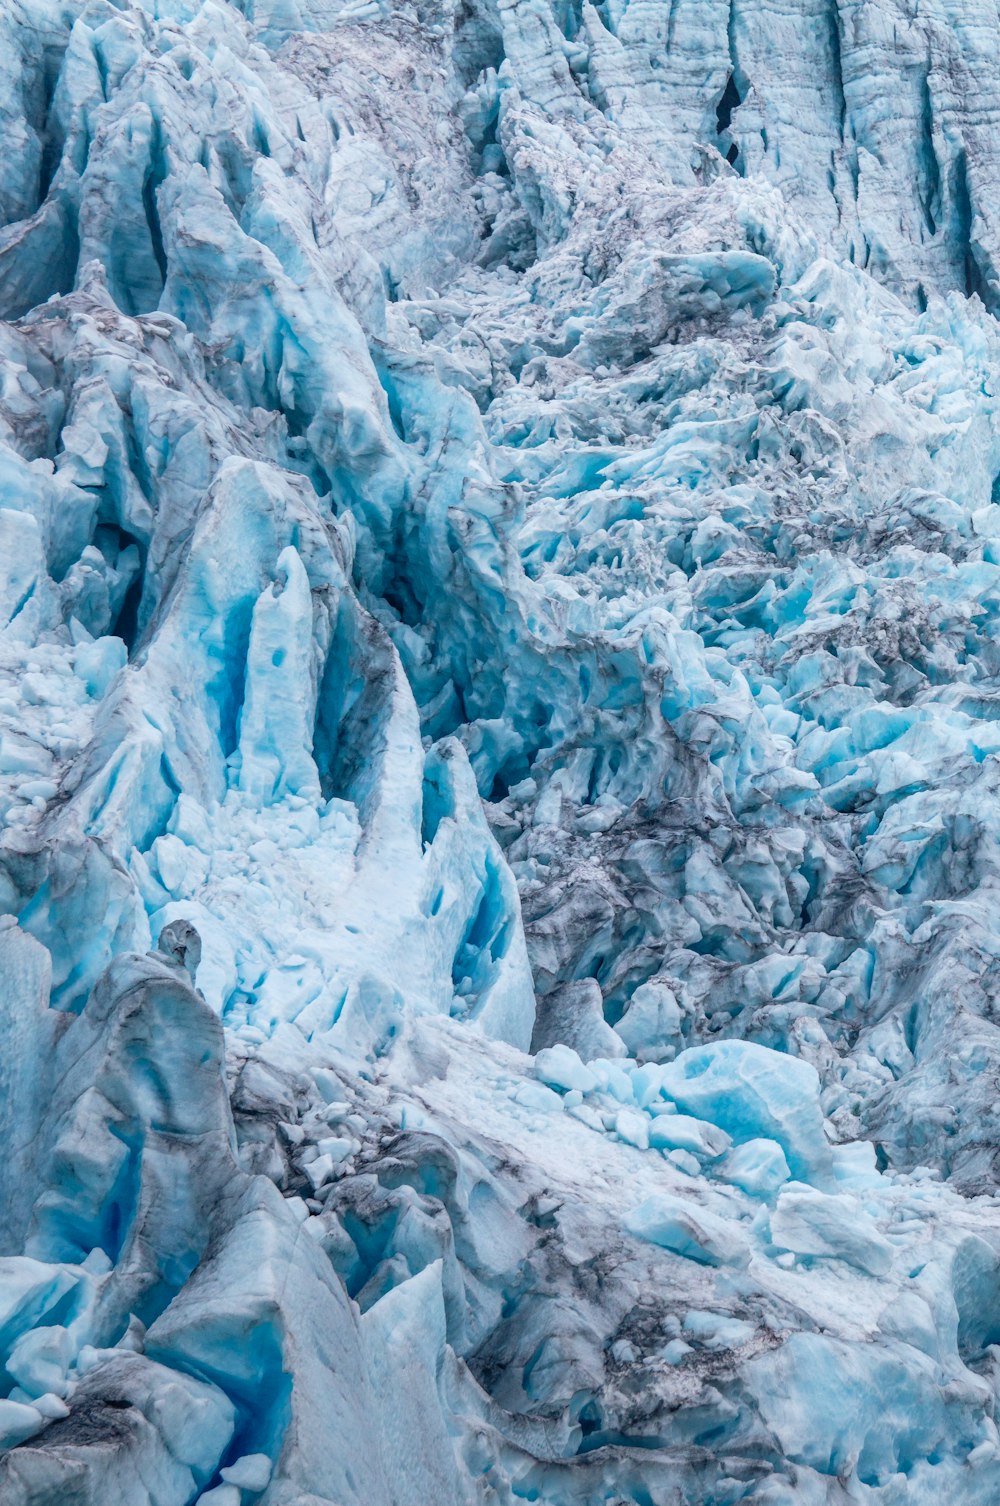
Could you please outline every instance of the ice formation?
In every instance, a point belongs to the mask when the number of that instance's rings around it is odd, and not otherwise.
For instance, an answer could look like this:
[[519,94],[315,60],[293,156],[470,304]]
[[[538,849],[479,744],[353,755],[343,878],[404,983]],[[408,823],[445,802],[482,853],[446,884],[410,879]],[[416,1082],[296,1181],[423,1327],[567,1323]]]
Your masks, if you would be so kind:
[[996,1506],[1000,1493],[1000,396],[1000,13],[986,0],[0,0],[0,1503],[10,1506],[914,1506]]

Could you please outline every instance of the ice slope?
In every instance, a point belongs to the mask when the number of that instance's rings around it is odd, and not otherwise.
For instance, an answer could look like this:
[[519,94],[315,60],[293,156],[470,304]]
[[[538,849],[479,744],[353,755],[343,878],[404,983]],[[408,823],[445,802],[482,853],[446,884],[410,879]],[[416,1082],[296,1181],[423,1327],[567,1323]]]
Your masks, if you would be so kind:
[[1000,15],[988,0],[608,0],[246,1],[5,0],[0,13],[0,1115],[0,1499],[4,1506],[511,1506],[516,1501],[635,1506],[992,1506],[1000,1496],[1000,1325],[998,847],[1000,832],[1000,293],[996,269]]

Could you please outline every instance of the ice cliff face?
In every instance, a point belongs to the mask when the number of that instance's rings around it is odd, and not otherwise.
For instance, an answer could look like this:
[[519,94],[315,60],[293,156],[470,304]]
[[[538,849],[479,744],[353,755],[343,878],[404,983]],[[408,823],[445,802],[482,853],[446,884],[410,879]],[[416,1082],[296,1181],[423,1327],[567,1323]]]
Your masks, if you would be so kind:
[[8,0],[0,6],[0,1304],[0,1499],[4,1506],[556,1506],[993,1506],[1000,1497],[1000,921],[1000,14],[992,0],[245,0]]

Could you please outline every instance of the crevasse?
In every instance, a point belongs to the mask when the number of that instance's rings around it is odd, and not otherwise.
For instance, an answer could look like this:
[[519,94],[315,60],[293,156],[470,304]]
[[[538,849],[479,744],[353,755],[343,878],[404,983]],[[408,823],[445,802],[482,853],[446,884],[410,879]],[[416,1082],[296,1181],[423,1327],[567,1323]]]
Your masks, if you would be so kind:
[[1000,1027],[1000,18],[983,0],[0,0],[0,1503],[8,1506],[933,1506],[994,1506],[1000,1498]]

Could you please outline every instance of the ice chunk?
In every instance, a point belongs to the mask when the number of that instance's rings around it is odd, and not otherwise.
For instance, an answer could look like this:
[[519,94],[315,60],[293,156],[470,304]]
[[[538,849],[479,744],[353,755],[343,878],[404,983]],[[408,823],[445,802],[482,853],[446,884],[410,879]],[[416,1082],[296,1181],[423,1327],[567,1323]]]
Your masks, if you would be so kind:
[[720,1166],[714,1169],[714,1175],[741,1188],[750,1195],[770,1198],[791,1175],[782,1147],[771,1139],[753,1139],[733,1148]]
[[685,1335],[696,1340],[707,1350],[720,1350],[735,1347],[753,1338],[755,1333],[754,1325],[743,1320],[721,1313],[708,1310],[693,1309],[685,1315],[681,1328]]
[[544,1083],[569,1091],[575,1089],[585,1094],[594,1090],[599,1082],[596,1075],[583,1064],[576,1052],[566,1045],[557,1045],[539,1051],[535,1057],[535,1071]]
[[48,1420],[60,1420],[69,1415],[69,1407],[66,1401],[60,1396],[54,1393],[46,1393],[33,1398],[31,1404],[39,1413],[42,1417]]
[[304,1167],[305,1173],[314,1192],[318,1192],[330,1179],[333,1174],[335,1164],[334,1157],[327,1153],[318,1155]]
[[615,1115],[614,1124],[616,1133],[620,1139],[640,1149],[645,1149],[650,1143],[650,1123],[647,1117],[638,1111],[629,1109],[622,1109]]
[[67,1297],[88,1280],[83,1272],[71,1266],[49,1263],[24,1257],[12,1257],[0,1260],[0,1345],[9,1350],[16,1338],[44,1321],[46,1315],[58,1309]]
[[245,1455],[220,1471],[223,1481],[248,1491],[261,1492],[265,1489],[271,1477],[272,1461],[268,1455],[258,1453]]
[[663,1090],[686,1112],[720,1127],[738,1143],[766,1137],[780,1144],[793,1175],[807,1181],[827,1182],[832,1174],[832,1162],[819,1101],[819,1079],[815,1067],[804,1061],[743,1040],[724,1040],[687,1050],[662,1069]]
[[39,1410],[31,1405],[6,1399],[0,1399],[0,1448],[9,1449],[31,1437],[42,1429],[45,1424],[45,1420]]
[[169,923],[161,931],[156,945],[159,951],[183,968],[193,982],[196,977],[202,954],[202,946],[201,939],[195,927],[185,920],[179,920]]
[[28,1395],[35,1397],[49,1392],[65,1397],[68,1387],[67,1372],[76,1354],[77,1345],[66,1327],[59,1325],[38,1327],[22,1335],[13,1346],[4,1363],[8,1372]]
[[714,1161],[723,1155],[732,1142],[729,1135],[715,1126],[686,1114],[659,1114],[652,1119],[649,1126],[649,1144],[657,1148],[666,1150],[679,1149],[693,1152],[708,1161]]
[[539,998],[538,1009],[532,1041],[532,1051],[553,1045],[568,1045],[579,1054],[583,1062],[592,1062],[594,1056],[613,1057],[625,1056],[625,1045],[604,1018],[604,1003],[598,983],[591,976],[560,984]]
[[772,1239],[778,1247],[802,1254],[843,1260],[872,1276],[885,1276],[892,1267],[893,1246],[883,1237],[872,1219],[861,1207],[857,1199],[845,1194],[826,1194],[810,1187],[791,1183],[782,1190],[771,1218]]
[[631,1054],[641,1061],[656,1061],[668,1060],[674,1055],[680,1041],[681,1015],[674,991],[667,985],[657,980],[642,985],[634,991],[627,1008],[615,1028]]
[[589,1069],[596,1077],[599,1090],[604,1092],[621,1104],[631,1106],[634,1102],[634,1091],[631,1075],[618,1061],[597,1057],[588,1062]]
[[238,1486],[233,1483],[223,1483],[206,1492],[199,1498],[200,1506],[241,1506],[242,1495]]
[[560,1044],[566,1044],[576,1051],[585,1063],[598,1057],[611,1058],[625,1056],[626,1050],[621,1037],[604,1019],[603,1000],[599,986],[593,978],[564,982],[539,998],[532,1043],[534,1051]]
[[868,1140],[859,1140],[831,1147],[836,1183],[848,1189],[862,1191],[878,1187],[880,1174],[877,1168],[875,1146]]
[[659,1193],[647,1199],[626,1220],[627,1230],[639,1237],[698,1263],[713,1266],[740,1264],[747,1259],[746,1241],[737,1227],[695,1204],[668,1193]]

